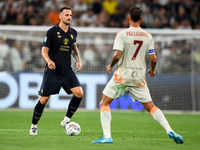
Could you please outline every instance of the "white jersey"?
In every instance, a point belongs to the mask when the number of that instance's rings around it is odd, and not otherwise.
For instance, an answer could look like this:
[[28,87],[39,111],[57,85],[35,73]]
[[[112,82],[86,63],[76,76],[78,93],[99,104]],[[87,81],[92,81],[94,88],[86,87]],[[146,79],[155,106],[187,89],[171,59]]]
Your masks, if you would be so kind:
[[155,53],[154,48],[154,43],[152,35],[143,30],[143,29],[139,27],[137,28],[131,27],[129,28],[118,32],[116,36],[113,48],[113,50],[119,50],[123,52],[121,57],[118,63],[118,68],[115,72],[113,78],[118,82],[125,85],[130,86],[142,87],[147,86],[146,81],[145,72],[146,74],[146,60],[147,54],[153,54]]

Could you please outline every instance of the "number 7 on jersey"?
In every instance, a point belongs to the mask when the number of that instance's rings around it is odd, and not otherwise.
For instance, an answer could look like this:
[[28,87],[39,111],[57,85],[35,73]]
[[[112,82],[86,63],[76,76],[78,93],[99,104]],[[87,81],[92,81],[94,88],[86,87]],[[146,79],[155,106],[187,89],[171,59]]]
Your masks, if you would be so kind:
[[133,44],[135,45],[138,44],[138,45],[134,54],[132,58],[132,60],[135,60],[138,54],[139,50],[140,50],[143,43],[143,41],[138,40],[134,40]]

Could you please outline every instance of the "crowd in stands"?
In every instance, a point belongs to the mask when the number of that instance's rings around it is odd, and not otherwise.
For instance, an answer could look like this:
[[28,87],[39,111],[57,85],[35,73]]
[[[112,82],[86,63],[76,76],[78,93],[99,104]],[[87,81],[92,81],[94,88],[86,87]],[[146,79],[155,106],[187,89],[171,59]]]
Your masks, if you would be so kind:
[[83,27],[87,26],[100,27],[128,27],[127,15],[130,7],[135,6],[140,7],[143,12],[143,16],[144,18],[141,27],[146,28],[162,28],[185,29],[200,29],[200,0],[69,0],[4,0],[0,0],[0,24],[23,25],[56,25],[59,21],[59,8],[66,6],[72,8],[73,14],[72,26],[79,26]]
[[[179,29],[200,29],[200,4],[199,0],[69,0],[18,0],[20,1],[12,0],[4,0],[0,2],[0,24],[7,25],[53,25],[59,24],[59,8],[66,6],[71,7],[73,12],[72,27],[109,27],[124,28],[128,27],[127,15],[131,6],[137,6],[141,8],[143,12],[143,21],[140,27],[147,28],[153,28],[160,29],[164,28]],[[42,42],[34,41],[28,41],[8,39],[0,37],[0,71],[17,72],[43,72],[45,62],[41,55]],[[161,46],[164,44],[157,42],[155,44],[155,50],[158,60],[157,73],[191,73],[192,63],[194,68],[200,68],[200,40],[198,39],[191,44],[189,40],[180,41],[174,41],[171,45]],[[105,66],[110,63],[113,55],[112,44],[101,43],[95,42],[95,38],[92,37],[93,42],[89,44],[85,43],[78,43],[78,44],[83,66],[82,73],[106,73]],[[80,33],[79,37],[83,38],[85,35]],[[195,72],[200,73],[200,69],[195,69]],[[98,42],[98,36],[95,36]]]

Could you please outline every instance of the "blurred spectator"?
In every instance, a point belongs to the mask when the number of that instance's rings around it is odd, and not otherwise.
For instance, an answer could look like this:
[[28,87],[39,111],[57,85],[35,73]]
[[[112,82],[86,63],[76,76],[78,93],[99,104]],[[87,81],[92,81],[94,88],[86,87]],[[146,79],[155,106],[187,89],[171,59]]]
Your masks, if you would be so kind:
[[183,46],[181,52],[178,56],[178,63],[181,69],[181,73],[188,73],[190,70],[190,63],[189,63],[191,60],[192,51],[191,50],[190,44],[186,41]]
[[5,24],[6,16],[7,15],[6,6],[4,4],[0,10],[0,17],[2,21],[2,24]]
[[34,17],[35,19],[35,15],[34,11],[33,6],[28,6],[27,10],[24,15],[24,19],[25,25],[32,25],[33,23]]
[[33,0],[33,2],[32,0],[30,4],[33,6],[34,10],[34,12],[38,13],[39,11],[43,9],[44,5],[43,7],[44,4],[42,0]]
[[24,61],[26,62],[30,62],[31,60],[31,50],[29,45],[30,45],[28,41],[21,41],[21,43],[20,43],[22,47],[22,53],[21,51],[22,54],[21,55]]
[[191,28],[195,29],[199,29],[200,18],[200,14],[199,16],[198,13],[197,9],[195,9],[191,12],[190,16]]
[[[41,11],[40,9],[35,18],[37,26],[38,25],[43,25],[45,20],[45,17],[44,12],[41,8]],[[46,18],[48,18],[47,16]]]
[[118,6],[118,4],[116,0],[104,0],[103,3],[103,7],[106,12],[110,15],[114,15],[116,10]]
[[124,14],[128,16],[128,14],[130,7],[131,7],[135,6],[135,2],[131,0],[118,0],[118,7]]
[[7,1],[6,10],[8,10],[13,7],[14,1],[13,0],[9,0]]
[[94,71],[94,70],[97,65],[96,56],[98,56],[95,50],[94,45],[88,45],[84,51],[83,54],[83,56],[82,56],[84,60],[85,64],[82,65],[86,66],[88,71],[90,72]]
[[23,13],[19,13],[17,14],[17,18],[16,21],[12,24],[17,25],[24,25],[24,20]]
[[[156,72],[157,74],[161,74],[162,72],[163,66],[162,68],[163,64],[164,62],[165,64],[163,56],[161,53],[160,45],[156,43],[154,46],[154,48],[157,58]],[[149,61],[148,64],[150,63]]]
[[118,27],[118,28],[122,26],[122,24],[121,24],[123,19],[125,18],[124,14],[122,13],[121,13],[119,8],[117,8],[115,12],[115,14],[110,16],[109,25],[109,27]]
[[171,19],[169,15],[167,13],[166,9],[163,7],[161,7],[159,11],[154,15],[159,18],[159,19],[162,23],[162,27],[165,28],[170,28],[170,19]]
[[54,7],[53,11],[50,12],[48,16],[50,20],[53,24],[53,25],[57,25],[60,21],[59,16],[59,8],[58,7]]
[[103,48],[100,54],[98,55],[101,56],[100,59],[100,63],[102,67],[103,68],[99,68],[101,72],[106,72],[105,66],[107,66],[111,61],[110,56],[114,55],[113,54],[112,46],[108,44],[104,44],[103,47]]
[[14,41],[13,40],[12,45],[10,49],[10,60],[12,67],[12,71],[16,72],[23,71],[24,67],[25,67],[25,63],[24,63],[20,53],[22,47],[21,46],[21,45],[16,43],[16,41]]
[[142,11],[142,12],[146,12],[145,11],[147,7],[147,5],[142,1],[144,0],[136,0],[135,6],[140,8]]
[[77,0],[76,4],[75,2],[73,8],[72,7],[73,12],[73,17],[78,18],[76,17],[80,17],[83,13],[87,12],[88,8],[87,4],[83,2],[85,1],[82,0]]
[[82,26],[95,26],[95,24],[94,23],[97,17],[93,12],[92,9],[89,9],[87,12],[83,13],[80,17],[81,20],[80,21],[82,22]]
[[151,14],[151,10],[147,7],[143,14],[143,21],[142,22],[147,26],[145,27],[149,27],[148,28],[153,26],[153,22],[154,18],[152,12]]
[[44,8],[47,12],[48,14],[51,10],[52,12],[57,5],[58,8],[56,0],[46,0],[44,4]]
[[15,9],[17,13],[21,13],[24,14],[25,13],[27,8],[26,5],[23,0],[19,0],[17,3],[17,7],[16,5]]
[[8,55],[9,51],[10,50],[8,45],[4,39],[0,38],[0,70],[3,70],[4,68],[5,63],[3,62],[5,62]]
[[164,6],[162,7],[165,7],[166,11],[167,11],[168,15],[172,16],[176,14],[176,12],[174,6],[174,2],[173,1],[175,0],[168,0],[168,3]]
[[129,27],[129,23],[127,18],[126,18],[122,20],[122,26],[120,27],[124,28],[128,28]]
[[150,24],[149,28],[156,28],[161,29],[162,27],[163,29],[161,20],[157,17],[155,17],[153,21],[153,25],[151,26]]
[[192,0],[184,0],[183,6],[185,10],[186,14],[191,14],[191,13],[195,8],[194,1]]
[[6,24],[14,24],[16,22],[17,14],[15,11],[15,8],[13,7],[9,7],[9,9],[8,9],[5,21]]
[[102,10],[103,8],[102,1],[100,0],[94,0],[91,4],[90,8],[91,6],[91,8],[94,13],[94,14],[98,15]]
[[170,4],[169,7],[171,7],[172,16],[173,14],[174,16],[178,14],[179,8],[183,6],[182,4],[182,0],[172,0],[172,3],[168,3]]
[[168,4],[169,0],[158,0],[158,4],[162,6],[164,6]]
[[44,59],[43,58],[42,56],[41,58],[41,47],[42,47],[41,43],[40,43],[37,41],[36,41],[32,43],[31,48],[31,61],[29,61],[28,66],[30,67],[27,67],[27,71],[29,69],[34,69],[31,71],[38,72],[42,72],[44,71],[44,67],[46,63]]
[[154,14],[159,13],[161,6],[158,2],[158,0],[153,0],[151,4],[150,5],[151,12]]
[[169,48],[168,47],[164,47],[161,51],[161,55],[159,56],[162,58],[158,58],[162,60],[159,60],[161,64],[160,68],[161,66],[162,68],[162,73],[171,73],[172,71],[172,67],[171,69],[172,64],[171,57],[171,52]]
[[3,20],[1,14],[0,15],[0,24],[4,23],[3,22]]
[[200,67],[199,69],[200,63],[200,47],[197,47],[195,51],[192,56],[193,62],[194,60],[194,65],[195,71],[198,75],[200,72]]
[[180,25],[177,26],[177,29],[192,29],[190,24],[189,20],[185,19],[183,19],[180,24]]
[[85,3],[89,4],[93,2],[95,0],[84,0]]
[[104,10],[102,10],[97,16],[97,18],[94,23],[96,27],[107,27],[108,26],[109,18],[110,20],[110,15],[108,15],[108,13]]
[[174,26],[175,30],[180,24],[181,26],[182,21],[184,20],[188,20],[189,19],[186,13],[185,14],[185,10],[183,6],[180,6],[178,10],[178,14],[175,15]]

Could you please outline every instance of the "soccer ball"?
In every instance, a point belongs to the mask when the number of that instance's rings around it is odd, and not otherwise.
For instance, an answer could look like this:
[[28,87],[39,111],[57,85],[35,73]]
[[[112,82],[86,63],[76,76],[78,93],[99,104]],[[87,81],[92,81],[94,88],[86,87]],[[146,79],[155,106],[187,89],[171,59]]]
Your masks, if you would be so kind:
[[74,122],[72,122],[68,123],[65,127],[65,131],[68,136],[76,136],[80,134],[81,130],[80,125],[79,124]]

